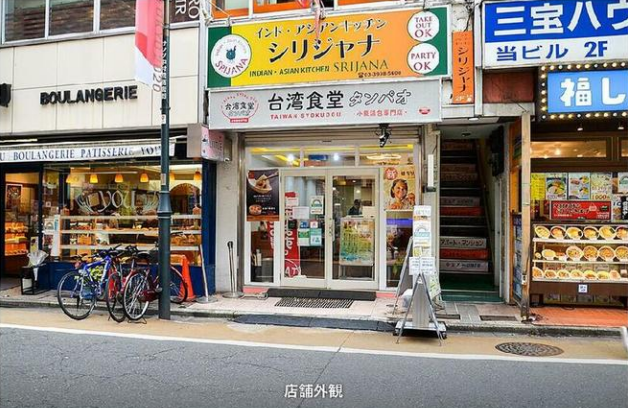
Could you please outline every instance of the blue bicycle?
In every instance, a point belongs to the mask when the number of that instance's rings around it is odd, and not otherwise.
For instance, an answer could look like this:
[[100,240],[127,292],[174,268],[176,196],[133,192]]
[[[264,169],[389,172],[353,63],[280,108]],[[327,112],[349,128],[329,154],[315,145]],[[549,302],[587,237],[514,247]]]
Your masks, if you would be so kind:
[[[95,307],[97,299],[106,298],[108,311],[112,318],[118,322],[125,318],[122,305],[118,300],[118,294],[110,293],[113,288],[121,288],[120,264],[119,259],[123,254],[136,252],[137,248],[129,247],[122,251],[118,251],[119,245],[108,250],[98,251],[96,256],[98,260],[90,262],[76,262],[77,269],[65,274],[59,282],[57,289],[57,297],[59,305],[65,314],[74,320],[82,320],[89,316]],[[83,260],[86,256],[81,256],[77,258]]]

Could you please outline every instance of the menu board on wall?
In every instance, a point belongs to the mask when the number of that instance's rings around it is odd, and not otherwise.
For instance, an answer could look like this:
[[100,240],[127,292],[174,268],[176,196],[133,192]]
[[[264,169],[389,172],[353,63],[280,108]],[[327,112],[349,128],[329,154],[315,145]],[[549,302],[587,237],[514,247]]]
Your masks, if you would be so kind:
[[611,210],[612,206],[610,201],[568,201],[559,200],[551,202],[550,220],[611,220]]
[[608,172],[598,172],[596,173],[591,173],[591,200],[610,200],[612,193],[612,181],[613,177],[612,173]]
[[269,170],[252,170],[248,172],[246,187],[247,199],[247,221],[279,221],[279,178],[277,169],[271,169]]
[[345,266],[374,266],[374,254],[375,224],[373,219],[358,219],[351,217],[344,217],[341,219],[340,242],[340,255],[339,264]]
[[545,200],[567,200],[567,173],[546,173],[545,192]]
[[568,196],[569,199],[584,200],[588,200],[590,197],[590,187],[591,189],[590,173],[569,173]]

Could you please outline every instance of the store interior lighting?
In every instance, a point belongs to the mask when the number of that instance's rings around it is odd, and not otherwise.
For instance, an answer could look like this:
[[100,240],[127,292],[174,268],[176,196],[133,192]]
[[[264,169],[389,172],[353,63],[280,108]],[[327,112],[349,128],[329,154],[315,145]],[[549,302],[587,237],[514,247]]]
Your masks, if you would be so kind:
[[578,132],[582,132],[583,131],[583,127],[582,123],[579,123],[577,130]]
[[200,181],[202,180],[202,176],[201,172],[197,170],[194,174],[193,179],[195,181]]
[[122,174],[119,172],[117,173],[116,174],[114,180],[115,183],[122,183],[124,182],[124,178]]
[[95,173],[90,173],[90,175],[89,182],[93,184],[98,183],[98,175]]
[[619,124],[617,130],[621,131],[625,130],[625,126],[624,126],[623,122],[619,122]]
[[148,174],[145,172],[143,172],[140,176],[140,182],[142,183],[146,183],[150,181]]
[[176,177],[174,173],[174,172],[171,171],[169,174],[169,178],[170,182],[172,182],[176,181]]

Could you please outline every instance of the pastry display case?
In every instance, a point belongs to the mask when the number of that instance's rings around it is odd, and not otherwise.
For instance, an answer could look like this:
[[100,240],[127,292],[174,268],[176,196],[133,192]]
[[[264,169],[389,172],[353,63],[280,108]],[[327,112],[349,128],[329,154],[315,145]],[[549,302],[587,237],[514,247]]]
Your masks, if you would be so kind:
[[628,297],[628,224],[616,223],[592,223],[570,224],[556,223],[534,223],[532,227],[531,284],[530,289],[532,303],[576,303],[609,304],[619,299]]
[[27,258],[29,241],[27,236],[28,228],[23,222],[6,222],[4,226],[5,228],[5,265],[8,273],[14,275],[19,274],[21,267],[28,264],[28,260]]
[[[89,253],[119,245],[123,247],[129,245],[136,245],[141,250],[150,250],[156,247],[158,240],[158,219],[156,215],[112,216],[105,215],[101,216],[60,215],[54,217],[46,218],[44,226],[44,234],[49,238],[44,241],[50,246],[49,250],[55,256],[65,259],[77,254]],[[171,230],[171,250],[173,254],[183,254],[187,256],[191,264],[200,264],[201,226],[201,214],[195,215],[173,215]]]

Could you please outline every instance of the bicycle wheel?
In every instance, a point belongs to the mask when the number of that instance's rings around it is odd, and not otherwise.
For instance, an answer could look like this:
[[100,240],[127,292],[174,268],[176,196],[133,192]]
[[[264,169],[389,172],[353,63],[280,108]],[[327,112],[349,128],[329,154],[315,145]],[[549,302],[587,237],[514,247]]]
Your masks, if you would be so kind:
[[123,307],[127,317],[131,320],[138,320],[143,317],[150,303],[147,299],[146,294],[149,289],[147,277],[144,273],[139,272],[130,275],[125,283],[123,291]]
[[123,303],[122,280],[121,276],[119,272],[114,272],[110,274],[105,285],[105,300],[109,314],[113,320],[119,323],[125,320],[126,315],[124,309]]
[[81,320],[89,316],[95,307],[97,294],[96,294],[94,282],[90,279],[89,275],[78,271],[71,271],[62,277],[57,288],[57,297],[59,305],[65,314],[71,318],[77,320]]
[[176,268],[172,267],[171,268],[170,296],[170,298],[172,303],[181,304],[187,300],[188,292],[188,288],[180,272]]

